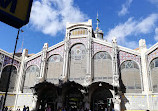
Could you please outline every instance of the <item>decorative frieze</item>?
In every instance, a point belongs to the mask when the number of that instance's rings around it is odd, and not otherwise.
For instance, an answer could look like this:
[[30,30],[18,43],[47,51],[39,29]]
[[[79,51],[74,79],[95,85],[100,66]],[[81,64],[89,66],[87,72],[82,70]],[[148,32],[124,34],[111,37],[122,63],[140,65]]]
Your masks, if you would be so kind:
[[27,68],[31,65],[35,65],[40,66],[41,62],[41,56],[38,57],[32,60],[27,63]]
[[71,39],[70,42],[70,47],[75,44],[78,43],[83,43],[86,47],[87,43],[87,38],[79,38],[75,39]]
[[158,49],[157,49],[155,50],[149,54],[148,55],[147,59],[149,64],[153,59],[158,57]]
[[94,53],[93,51],[94,54],[100,51],[105,51],[108,52],[112,57],[112,48],[104,45],[102,45],[98,43],[94,42],[92,45],[93,49]]
[[63,45],[59,47],[50,51],[46,54],[49,54],[47,56],[48,58],[54,54],[58,54],[62,56],[63,59],[64,47],[64,45]]
[[132,60],[140,64],[141,60],[140,62],[140,56],[139,56],[126,52],[120,50],[119,53],[119,60],[121,65],[122,63],[123,62],[127,60]]
[[[6,64],[11,64],[12,62],[12,58],[11,58],[7,56],[5,56],[3,66],[8,65]],[[20,63],[18,61],[14,60],[13,65],[15,65],[18,69],[20,65]]]

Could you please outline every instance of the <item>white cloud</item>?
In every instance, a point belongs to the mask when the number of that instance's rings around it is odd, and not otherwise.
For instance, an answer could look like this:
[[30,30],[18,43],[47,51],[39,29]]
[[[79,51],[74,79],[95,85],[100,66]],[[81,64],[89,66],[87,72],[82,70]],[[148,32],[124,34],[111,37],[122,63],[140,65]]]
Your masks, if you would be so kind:
[[158,26],[155,30],[155,34],[154,38],[157,42],[158,40]]
[[[129,36],[133,36],[133,37],[137,35],[138,34],[146,34],[151,32],[155,26],[157,21],[158,21],[158,14],[152,14],[147,17],[141,20],[134,20],[133,18],[129,18],[125,23],[120,24],[116,26],[108,32],[106,36],[104,38],[108,40],[109,41],[111,41],[113,37],[116,37],[119,44],[124,45],[131,48],[131,47],[127,41]],[[130,43],[133,44],[132,46],[134,46],[135,43],[133,42]],[[132,47],[135,48],[136,48],[136,47]]]
[[158,6],[158,0],[149,0],[150,2]]
[[35,1],[33,4],[33,5],[30,18],[30,22],[31,26],[36,29],[43,32],[43,33],[48,34],[54,36],[59,32],[61,32],[65,29],[66,23],[67,22],[79,22],[87,20],[87,15],[86,15],[80,11],[80,9],[78,7],[74,6],[74,4],[73,0],[42,0],[40,1]]
[[127,14],[128,12],[129,14],[128,9],[130,6],[133,0],[127,0],[122,6],[122,8],[118,13],[119,16],[122,16]]

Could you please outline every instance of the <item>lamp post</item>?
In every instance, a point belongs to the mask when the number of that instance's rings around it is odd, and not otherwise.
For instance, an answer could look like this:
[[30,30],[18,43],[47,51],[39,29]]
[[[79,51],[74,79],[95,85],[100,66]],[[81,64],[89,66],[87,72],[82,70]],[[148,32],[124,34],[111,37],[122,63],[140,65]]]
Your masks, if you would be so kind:
[[11,66],[9,70],[9,74],[7,83],[6,88],[6,90],[3,103],[2,111],[4,111],[5,105],[6,100],[8,92],[10,82],[10,78],[12,70],[14,59],[16,50],[17,44],[19,37],[19,33],[20,31],[23,32],[22,30],[18,29],[18,31],[15,45],[14,49],[13,58],[12,56]]

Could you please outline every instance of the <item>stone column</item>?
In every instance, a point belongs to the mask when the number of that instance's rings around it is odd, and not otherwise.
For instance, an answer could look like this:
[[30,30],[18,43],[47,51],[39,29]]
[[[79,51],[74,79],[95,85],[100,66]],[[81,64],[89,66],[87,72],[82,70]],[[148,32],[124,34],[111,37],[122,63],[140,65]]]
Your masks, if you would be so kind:
[[119,95],[115,95],[114,99],[113,97],[114,106],[114,110],[117,111],[121,111],[121,107],[120,106],[121,100]]
[[16,92],[17,93],[21,92],[22,90],[23,80],[24,82],[23,78],[24,79],[23,77],[25,74],[24,75],[25,71],[25,59],[27,58],[28,54],[28,50],[26,49],[24,49],[22,55],[21,63],[20,68],[18,75],[17,81]]
[[40,72],[40,74],[38,78],[40,80],[37,82],[41,82],[45,80],[46,78],[46,69],[47,55],[48,43],[45,43],[42,50],[41,59]]
[[113,96],[114,108],[115,111],[120,111],[121,110],[120,105],[121,100],[120,97],[118,90],[119,86],[120,88],[119,80],[118,65],[118,58],[117,60],[118,55],[118,51],[117,42],[116,38],[113,38],[112,42],[113,52],[112,63],[113,77],[113,82],[114,92]]
[[68,68],[69,58],[69,51],[70,43],[69,38],[70,34],[68,30],[66,34],[68,36],[65,37],[64,46],[64,52],[63,65],[63,71],[62,78],[61,76],[62,81],[67,81],[67,79],[69,78],[68,71],[69,66]]
[[147,71],[148,70],[147,67],[147,59],[145,54],[147,50],[146,45],[146,43],[144,39],[140,39],[142,40],[139,40],[139,50],[141,54],[141,59],[142,73],[142,80],[143,78],[142,83],[144,89],[143,93],[147,95],[147,99],[148,109],[150,109],[149,96],[150,93],[151,95],[149,83],[149,78],[150,78]]
[[18,96],[18,94],[22,92],[22,88],[23,86],[24,80],[23,76],[25,75],[25,59],[27,58],[28,54],[28,50],[26,49],[24,49],[22,55],[21,63],[18,75],[16,86],[16,95],[14,107],[13,109],[17,110],[16,109],[18,108],[17,103],[19,94]]
[[37,96],[35,95],[33,95],[32,104],[32,110],[36,110],[35,111],[37,110]]
[[91,85],[92,79],[92,28],[90,28],[88,29],[89,33],[88,31],[89,35],[87,39],[87,44],[86,48],[87,52],[86,54],[87,62],[86,74],[84,83],[87,87],[90,83]]

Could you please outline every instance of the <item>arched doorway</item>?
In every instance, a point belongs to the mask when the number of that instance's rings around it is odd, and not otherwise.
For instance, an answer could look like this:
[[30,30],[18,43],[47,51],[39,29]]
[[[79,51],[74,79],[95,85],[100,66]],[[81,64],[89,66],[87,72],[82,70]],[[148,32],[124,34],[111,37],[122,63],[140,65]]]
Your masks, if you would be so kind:
[[106,83],[100,82],[96,82],[98,83],[93,83],[90,87],[90,91],[93,91],[89,93],[91,93],[90,99],[91,99],[90,105],[90,109],[93,111],[105,111],[107,109],[108,111],[113,108],[113,104],[112,100],[113,96],[110,90],[108,89],[112,89],[112,86]]
[[50,107],[51,109],[51,111],[57,111],[57,100],[56,102],[58,95],[58,91],[57,86],[56,86],[53,84],[49,82],[45,81],[43,82],[42,82],[38,84],[37,84],[33,87],[35,91],[36,96],[37,94],[37,100],[38,98],[37,103],[37,108],[35,109],[42,109],[40,110],[44,111],[46,107]]
[[[7,81],[8,83],[9,74],[11,66],[12,65],[9,65],[5,67],[4,68],[2,71],[1,77],[0,80],[0,91],[5,92],[6,91]],[[15,91],[15,88],[17,76],[17,70],[15,66],[12,66],[12,72],[11,70],[10,80],[9,87],[8,91],[11,92]]]
[[65,105],[67,109],[67,110],[76,111],[78,110],[76,109],[79,109],[83,107],[83,95],[79,89],[75,88],[72,88],[68,90],[65,96]]

